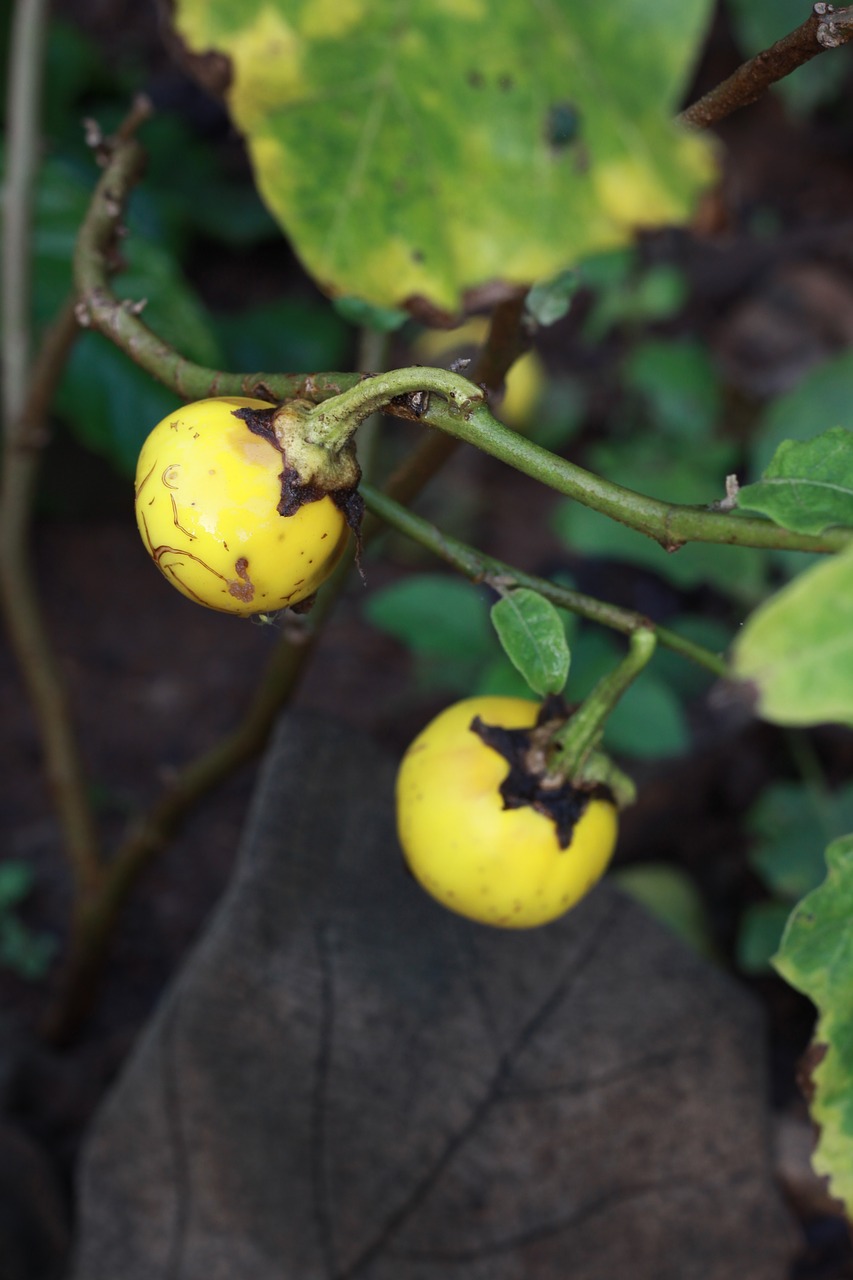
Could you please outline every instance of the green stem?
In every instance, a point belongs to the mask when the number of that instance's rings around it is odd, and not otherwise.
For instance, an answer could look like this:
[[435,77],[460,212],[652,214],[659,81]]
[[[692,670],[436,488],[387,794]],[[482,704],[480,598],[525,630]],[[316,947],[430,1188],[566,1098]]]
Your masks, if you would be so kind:
[[40,152],[40,120],[47,0],[18,0],[12,18],[7,99],[8,130],[4,190],[0,324],[2,331],[2,399],[5,432],[15,432],[26,398],[30,368],[31,244],[34,199]]
[[601,679],[596,686],[553,739],[556,750],[552,760],[552,769],[572,779],[580,775],[587,760],[600,741],[606,721],[620,699],[650,660],[656,648],[656,636],[652,629],[641,628],[631,634],[629,652],[617,667]]
[[[387,365],[391,335],[365,326],[360,330],[358,340],[357,368],[364,372],[382,368]],[[366,479],[374,479],[375,475],[382,418],[380,414],[374,413],[362,423],[359,441],[359,462],[362,476]]]
[[359,373],[325,374],[230,373],[193,363],[167,344],[139,318],[139,310],[114,295],[110,280],[115,268],[116,250],[129,194],[144,168],[145,152],[131,135],[117,139],[80,228],[74,252],[74,277],[78,298],[81,323],[95,327],[132,358],[142,368],[185,400],[227,395],[256,395],[273,403],[286,398],[312,399],[335,395],[359,380]]
[[[415,366],[372,375],[338,395],[317,405],[310,413],[306,439],[312,444],[321,446],[335,452],[345,445],[359,425],[370,414],[387,407],[396,399],[410,397],[418,392],[441,396],[444,406],[444,412],[452,416],[466,413],[472,405],[484,402],[484,393],[472,383],[459,375],[443,369]],[[418,416],[417,409],[412,409],[413,415]]]
[[[75,278],[81,301],[81,313],[142,367],[187,400],[213,395],[254,394],[274,400],[292,398],[321,402],[324,414],[315,418],[318,442],[327,442],[352,432],[351,416],[357,420],[376,409],[439,428],[456,439],[471,443],[516,469],[658,541],[669,552],[691,541],[826,553],[842,550],[853,536],[849,530],[835,528],[819,536],[796,534],[763,519],[742,517],[709,508],[674,505],[633,492],[554,455],[498,422],[484,405],[482,392],[467,380],[445,370],[398,370],[367,379],[356,374],[232,374],[192,364],[148,329],[131,308],[114,297],[109,284],[111,254],[125,202],[142,164],[142,150],[133,139],[124,138],[115,148],[80,231],[75,256]],[[414,407],[410,396],[417,391],[435,391],[424,410]]]
[[589,472],[566,459],[553,454],[496,420],[483,403],[464,413],[448,411],[446,407],[433,403],[422,417],[425,424],[435,426],[467,442],[556,491],[598,511],[659,542],[666,552],[674,552],[689,541],[826,553],[842,550],[853,538],[853,530],[833,529],[819,536],[796,534],[764,519],[743,517],[707,507],[673,504],[643,495]]
[[404,399],[421,390],[436,394],[419,416],[423,421],[473,445],[536,480],[656,540],[667,552],[674,552],[689,541],[819,552],[839,551],[851,541],[851,530],[833,529],[818,537],[794,533],[764,519],[743,517],[705,507],[671,504],[639,493],[598,476],[545,449],[495,419],[478,388],[467,380],[445,370],[417,367],[396,370],[369,378],[312,409],[306,439],[333,452],[347,442],[364,416],[381,408],[394,413],[394,401]]
[[640,628],[652,628],[661,644],[707,670],[716,677],[725,678],[729,672],[725,660],[717,654],[638,613],[553,583],[545,579],[524,572],[498,559],[487,555],[444,532],[370,485],[362,484],[360,488],[366,507],[377,517],[426,548],[474,582],[499,583],[534,589],[560,608],[629,636]]

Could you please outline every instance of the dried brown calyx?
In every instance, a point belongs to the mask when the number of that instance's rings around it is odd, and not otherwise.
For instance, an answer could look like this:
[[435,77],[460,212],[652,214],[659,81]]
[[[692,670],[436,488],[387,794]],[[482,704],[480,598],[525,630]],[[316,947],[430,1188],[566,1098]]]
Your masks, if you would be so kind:
[[265,409],[246,407],[234,411],[234,416],[240,418],[250,431],[271,443],[282,454],[281,497],[277,509],[282,516],[292,516],[301,506],[328,496],[343,513],[349,527],[355,536],[358,552],[361,546],[361,524],[365,505],[357,488],[361,474],[354,447],[351,443],[335,453],[306,441],[301,431],[313,405],[306,401],[291,401]]
[[575,825],[583,814],[591,797],[597,795],[612,799],[608,788],[601,783],[579,784],[552,770],[550,760],[554,733],[566,723],[570,713],[561,697],[549,696],[542,705],[535,725],[531,728],[509,728],[486,724],[479,716],[475,717],[470,726],[486,745],[502,756],[508,762],[509,770],[499,789],[506,810],[528,806],[548,817],[554,824],[561,850],[569,847]]

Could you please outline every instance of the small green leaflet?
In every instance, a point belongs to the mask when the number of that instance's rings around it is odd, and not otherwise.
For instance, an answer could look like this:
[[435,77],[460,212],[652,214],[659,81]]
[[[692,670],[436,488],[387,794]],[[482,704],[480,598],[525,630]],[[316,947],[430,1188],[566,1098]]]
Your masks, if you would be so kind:
[[814,1095],[811,1105],[812,1116],[821,1131],[813,1162],[816,1172],[829,1177],[831,1194],[843,1201],[849,1213],[853,1208],[853,1022],[848,1015],[853,1001],[853,930],[849,927],[853,911],[853,836],[846,836],[830,845],[826,853],[828,873],[823,883],[802,900],[789,921],[779,951],[773,961],[775,968],[791,985],[811,999],[819,1013],[813,1042],[827,1051],[812,1073]]
[[758,714],[771,722],[787,725],[808,725],[828,722],[853,725],[853,546],[806,571],[762,605],[747,620],[732,650],[732,675],[737,679],[751,684]]
[[577,271],[569,269],[548,280],[537,283],[531,289],[526,297],[525,306],[527,312],[539,325],[546,327],[555,323],[566,315],[570,309],[573,297],[581,285],[581,277]]
[[539,593],[527,588],[519,588],[508,593],[491,608],[491,619],[506,654],[534,692],[540,696],[561,693],[568,677],[570,656],[563,622],[557,609]]
[[853,526],[853,432],[843,427],[835,427],[808,441],[787,440],[780,444],[760,481],[742,488],[738,495],[738,507],[766,515],[778,525],[799,533],[819,535],[827,528],[837,525]]

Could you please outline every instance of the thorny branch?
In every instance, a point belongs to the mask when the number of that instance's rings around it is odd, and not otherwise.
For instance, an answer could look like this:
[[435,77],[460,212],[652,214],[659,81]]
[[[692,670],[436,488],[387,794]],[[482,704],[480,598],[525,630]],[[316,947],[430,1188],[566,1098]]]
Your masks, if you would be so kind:
[[853,39],[853,7],[835,8],[831,3],[814,3],[812,14],[803,24],[765,50],[743,64],[730,76],[681,113],[678,118],[681,123],[697,128],[707,128],[761,97],[771,85],[786,77],[799,67],[826,50],[836,48]]
[[[763,519],[740,517],[717,509],[668,503],[642,495],[598,476],[546,450],[501,424],[483,403],[461,415],[439,396],[433,395],[424,410],[413,411],[406,396],[397,396],[383,406],[384,413],[412,419],[468,442],[553,489],[599,511],[658,542],[669,552],[690,541],[830,553],[848,545],[851,531],[833,529],[820,536],[799,535]],[[81,229],[75,261],[77,279],[91,321],[114,342],[179,395],[246,394],[297,396],[322,404],[337,395],[363,399],[371,397],[371,386],[358,374],[294,375],[228,374],[198,366],[178,355],[143,324],[132,308],[118,301],[109,287],[107,256],[129,192],[139,171],[138,143],[119,144],[95,193],[91,210]]]
[[524,572],[482,552],[445,533],[391,498],[367,485],[362,485],[361,490],[367,509],[386,523],[425,547],[472,581],[513,588],[526,587],[535,590],[556,605],[586,619],[628,635],[639,629],[652,629],[661,643],[721,678],[727,675],[728,669],[725,660],[706,648],[654,623],[646,616]]

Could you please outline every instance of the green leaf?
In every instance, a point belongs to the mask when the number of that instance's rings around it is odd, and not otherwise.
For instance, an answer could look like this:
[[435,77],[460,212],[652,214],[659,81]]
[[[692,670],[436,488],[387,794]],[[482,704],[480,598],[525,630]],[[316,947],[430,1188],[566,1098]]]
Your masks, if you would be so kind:
[[[153,426],[176,406],[176,396],[157,384],[113,344],[95,332],[85,332],[76,341],[57,392],[55,406],[82,444],[110,460],[122,472],[132,476],[140,445]],[[131,220],[131,233],[123,245],[127,263],[126,270],[116,276],[114,286],[119,297],[149,301],[144,315],[153,329],[187,357],[205,365],[221,367],[221,349],[206,310],[169,255],[158,245],[144,240]],[[78,225],[87,207],[91,193],[74,166],[53,157],[42,168],[37,195],[35,298],[36,319],[41,326],[52,318],[72,288],[71,263]]]
[[584,258],[577,267],[583,286],[595,292],[616,292],[620,287],[627,286],[637,270],[639,260],[636,250],[632,247],[625,247],[592,254]]
[[826,794],[800,783],[782,782],[766,788],[750,811],[747,826],[754,839],[749,856],[750,864],[776,896],[787,899],[789,906],[815,887],[825,875],[824,848],[829,841],[853,829],[853,785]]
[[99,333],[87,332],[80,336],[71,354],[55,398],[55,408],[68,422],[76,438],[90,450],[108,459],[126,477],[133,477],[140,448],[150,430],[180,403],[175,394],[154,381],[123,352]]
[[116,88],[108,63],[101,55],[96,45],[76,27],[53,14],[47,29],[46,61],[44,79],[44,123],[47,134],[53,138],[64,133],[68,134],[70,125],[80,134],[80,118],[83,113],[81,104],[86,97],[91,104],[92,95],[100,91]]
[[829,722],[853,725],[853,546],[806,571],[763,604],[747,620],[734,645],[731,662],[732,676],[748,685],[748,696],[754,701],[758,715],[771,722],[788,725],[808,725]]
[[[610,752],[648,759],[670,757],[684,751],[689,741],[688,729],[680,701],[675,692],[658,673],[659,653],[655,653],[651,663],[619,702],[607,721],[603,743]],[[580,701],[590,692],[599,679],[614,667],[624,652],[608,633],[599,628],[582,628],[572,643],[572,676],[570,692],[573,701]]]
[[[692,698],[704,693],[716,678],[711,672],[679,654],[666,648],[660,644],[655,655],[655,670],[681,698]],[[731,641],[731,628],[716,619],[685,613],[667,623],[669,628],[677,634],[720,655],[725,653]]]
[[224,352],[225,362],[228,368],[251,370],[300,370],[321,369],[332,370],[347,367],[352,334],[347,325],[326,301],[281,299],[214,317],[215,330]]
[[814,1089],[810,1112],[821,1133],[812,1161],[816,1172],[829,1178],[829,1191],[853,1213],[853,1020],[850,1016],[853,992],[853,836],[847,836],[831,844],[826,853],[828,872],[825,881],[799,904],[789,922],[773,964],[782,977],[814,1003],[819,1013],[813,1042],[827,1051],[810,1076]]
[[[161,113],[147,122],[141,136],[148,158],[144,194],[156,202],[156,212],[167,224],[169,251],[181,251],[192,229],[208,238],[240,250],[268,240],[280,241],[280,231],[251,184],[240,173],[231,175],[224,166],[221,147],[211,145],[174,113]],[[147,238],[163,240],[163,234],[155,235],[154,228],[144,225]]]
[[371,623],[406,646],[412,655],[414,682],[420,692],[448,692],[461,695],[470,694],[486,664],[492,662],[499,650],[488,616],[488,606],[484,592],[465,580],[448,575],[426,574],[410,577],[374,593],[366,604],[365,613]]
[[622,372],[626,386],[640,395],[645,402],[648,417],[655,429],[676,436],[696,440],[709,436],[721,417],[722,403],[719,381],[715,368],[704,348],[689,340],[664,342],[655,340],[642,343],[633,349]]
[[778,949],[792,909],[790,902],[780,902],[774,900],[751,904],[743,913],[739,922],[736,943],[736,960],[738,969],[745,974],[757,975],[771,972],[773,959]]
[[533,286],[527,295],[525,302],[526,312],[540,325],[546,328],[561,319],[568,313],[574,296],[581,284],[581,278],[577,270],[569,269],[548,280],[540,282]]
[[509,592],[491,607],[491,620],[506,654],[534,692],[541,696],[560,693],[565,685],[569,673],[570,655],[562,619],[556,607],[533,589],[520,588]]
[[370,622],[380,630],[395,637],[416,653],[444,659],[462,655],[480,661],[494,656],[494,645],[484,593],[463,579],[437,574],[426,574],[406,579],[376,592],[367,601],[365,612]]
[[583,383],[569,375],[558,375],[547,379],[535,408],[534,420],[524,433],[534,442],[553,452],[559,452],[580,429],[585,419],[587,404],[587,393]]
[[459,311],[465,292],[491,284],[526,285],[564,270],[584,255],[629,242],[638,228],[684,222],[715,168],[709,141],[673,123],[711,12],[710,0],[683,0],[644,8],[639,22],[635,0],[612,0],[606,7],[556,0],[548,6],[514,5],[496,12],[482,0],[417,1],[402,7],[394,0],[177,0],[173,18],[182,41],[197,54],[221,53],[228,61],[227,106],[247,141],[261,194],[313,276],[331,293],[357,296],[380,306],[426,305],[443,316]]
[[21,977],[33,981],[44,977],[58,948],[58,940],[51,935],[33,932],[15,916],[0,916],[0,966],[7,968]]
[[126,267],[115,279],[114,287],[119,297],[136,301],[142,299],[147,300],[144,314],[146,322],[163,340],[177,348],[181,354],[198,363],[216,367],[222,354],[205,306],[183,275],[173,258],[158,245],[147,241],[134,233],[131,223],[131,233],[124,243]]
[[[140,444],[154,425],[176,405],[176,398],[140,370],[128,356],[96,332],[84,332],[76,342],[55,398],[55,407],[84,445],[110,460],[123,472],[132,476]],[[136,221],[131,217],[131,233],[123,245],[128,268],[114,278],[119,297],[149,300],[145,315],[152,328],[190,359],[220,368],[222,351],[206,310],[169,255],[159,245],[146,241],[138,232]],[[39,172],[35,235],[34,319],[40,328],[52,319],[72,289],[71,264],[78,226],[88,207],[94,175],[87,183],[75,165],[58,157],[49,157]]]
[[[683,309],[688,295],[688,285],[684,273],[673,264],[663,263],[621,278],[624,262],[616,259],[608,264],[603,257],[596,261],[591,275],[600,291],[583,326],[583,335],[587,342],[597,345],[616,326],[635,326],[667,320]],[[581,265],[581,273],[587,283],[589,263]]]
[[700,954],[711,960],[719,959],[713,940],[707,914],[701,895],[692,879],[680,869],[669,864],[648,862],[620,868],[610,874],[611,881],[638,902],[652,915]]
[[33,869],[28,863],[18,860],[14,860],[0,864],[0,912],[16,906],[26,898],[33,887],[34,877]]
[[376,305],[358,297],[348,296],[334,299],[334,306],[338,314],[348,323],[356,327],[365,327],[381,333],[388,333],[396,331],[409,319],[408,313],[397,308]]
[[826,361],[806,375],[796,388],[774,400],[762,416],[755,435],[750,458],[750,475],[759,476],[770,461],[779,445],[788,440],[809,440],[827,429],[840,426],[853,429],[853,353],[848,351]]
[[604,738],[605,745],[615,753],[628,755],[638,759],[656,759],[672,757],[685,752],[689,744],[689,732],[680,700],[670,687],[652,671],[647,669],[629,689],[608,718]]
[[92,190],[76,166],[58,157],[48,157],[40,168],[36,196],[36,214],[34,232],[35,269],[33,282],[34,320],[40,328],[53,318],[72,288],[71,264],[78,228],[87,210]]
[[738,507],[767,516],[782,527],[801,533],[818,535],[834,525],[853,525],[853,431],[837,426],[804,443],[790,440],[780,444],[761,481],[742,487],[738,495]]

